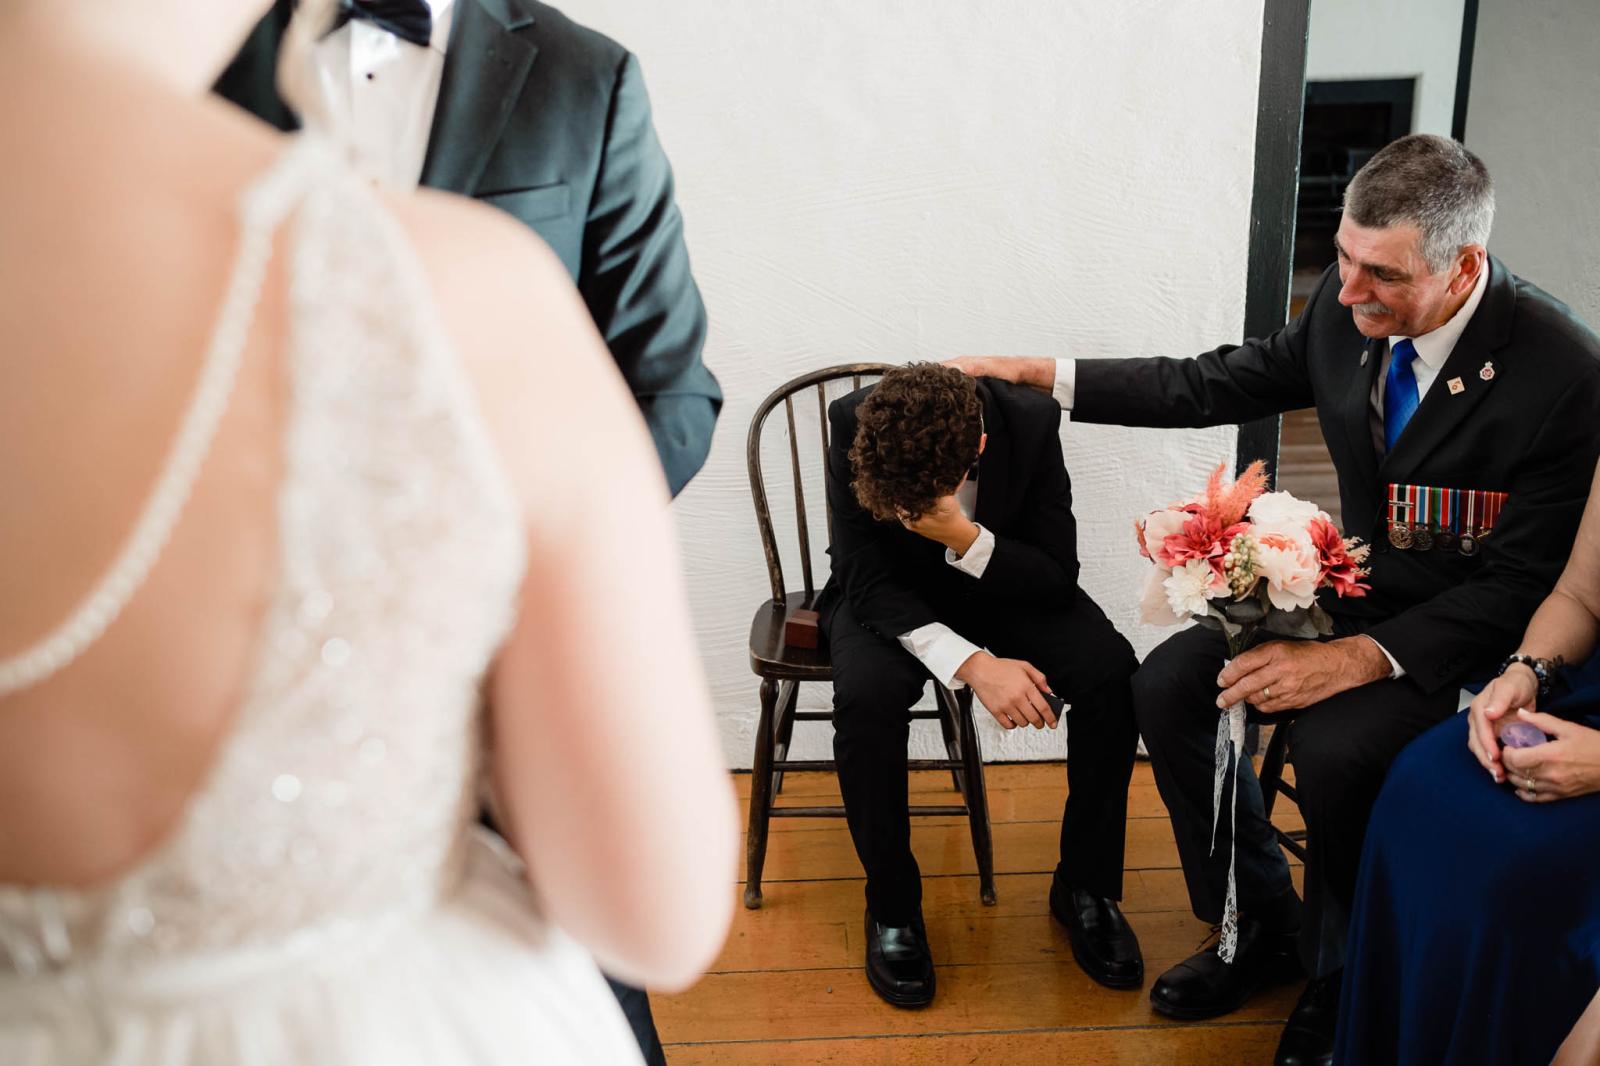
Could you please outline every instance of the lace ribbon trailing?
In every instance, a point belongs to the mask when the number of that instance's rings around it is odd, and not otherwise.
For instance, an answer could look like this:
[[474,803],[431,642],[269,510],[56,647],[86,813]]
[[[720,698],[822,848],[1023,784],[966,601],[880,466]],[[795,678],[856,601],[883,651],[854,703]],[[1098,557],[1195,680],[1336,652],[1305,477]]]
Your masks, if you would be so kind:
[[1238,761],[1243,754],[1245,725],[1245,704],[1241,700],[1219,714],[1214,761],[1213,822],[1211,854],[1215,852],[1216,832],[1220,817],[1220,808],[1224,782],[1231,761],[1234,768],[1232,796],[1230,804],[1230,861],[1218,956],[1225,962],[1231,962],[1235,956],[1238,934],[1236,866],[1237,854],[1236,834],[1238,790]]

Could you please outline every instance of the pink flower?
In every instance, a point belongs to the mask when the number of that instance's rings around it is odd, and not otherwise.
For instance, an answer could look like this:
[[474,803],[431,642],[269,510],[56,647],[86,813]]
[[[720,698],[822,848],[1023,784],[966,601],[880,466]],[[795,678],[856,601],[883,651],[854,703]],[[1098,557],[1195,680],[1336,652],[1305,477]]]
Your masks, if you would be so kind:
[[1320,572],[1319,583],[1333,588],[1340,597],[1362,597],[1370,587],[1361,581],[1369,572],[1358,564],[1365,559],[1366,553],[1357,540],[1346,541],[1326,515],[1319,515],[1311,521],[1309,528],[1312,544],[1317,553]]
[[[1135,524],[1141,552],[1144,557],[1154,559],[1158,557],[1163,550],[1168,537],[1179,533],[1190,516],[1189,512],[1176,508],[1169,508],[1149,513]],[[1171,565],[1163,561],[1163,565]]]
[[1228,552],[1233,536],[1250,528],[1242,522],[1224,527],[1210,514],[1202,512],[1188,515],[1178,532],[1168,535],[1154,556],[1163,566],[1176,567],[1193,560],[1204,560],[1211,564],[1220,575],[1222,569],[1222,557]]
[[1268,582],[1268,596],[1272,605],[1281,610],[1305,609],[1313,605],[1322,572],[1316,550],[1287,534],[1274,532],[1257,535],[1257,571]]

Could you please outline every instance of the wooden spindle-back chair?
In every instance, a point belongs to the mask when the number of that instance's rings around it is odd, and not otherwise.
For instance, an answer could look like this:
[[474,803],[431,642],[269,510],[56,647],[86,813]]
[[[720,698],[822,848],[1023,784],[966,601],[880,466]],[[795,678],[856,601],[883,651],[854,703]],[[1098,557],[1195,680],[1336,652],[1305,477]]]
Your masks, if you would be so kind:
[[[795,609],[814,609],[819,589],[812,566],[812,542],[797,421],[796,400],[814,391],[820,430],[822,471],[825,480],[829,428],[827,384],[849,380],[853,389],[893,367],[887,364],[861,363],[836,366],[804,374],[778,388],[762,402],[752,419],[746,447],[750,485],[773,596],[757,610],[750,629],[749,650],[751,669],[761,678],[747,838],[747,879],[743,902],[751,910],[762,906],[761,881],[771,817],[843,817],[843,806],[775,805],[786,771],[836,771],[833,760],[794,760],[787,758],[796,721],[832,721],[830,711],[797,709],[800,683],[832,681],[832,670],[825,645],[812,649],[790,646],[784,639],[786,620]],[[981,900],[991,906],[995,901],[992,847],[980,748],[973,718],[971,689],[955,692],[935,682],[937,709],[913,712],[912,718],[939,721],[947,759],[909,760],[911,770],[949,770],[963,804],[912,806],[911,814],[927,816],[967,815],[979,874]],[[768,419],[781,405],[785,417],[802,590],[788,591],[763,471],[762,438]],[[823,488],[824,537],[831,548],[832,513]]]

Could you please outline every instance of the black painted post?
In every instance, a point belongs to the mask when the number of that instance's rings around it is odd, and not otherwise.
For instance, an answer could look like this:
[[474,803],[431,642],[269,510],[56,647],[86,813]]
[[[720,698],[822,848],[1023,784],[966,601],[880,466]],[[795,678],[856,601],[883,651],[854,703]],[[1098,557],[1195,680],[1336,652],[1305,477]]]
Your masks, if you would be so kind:
[[[1244,326],[1246,337],[1266,337],[1287,322],[1291,282],[1305,88],[1305,74],[1310,0],[1265,0],[1261,55]],[[1275,415],[1242,425],[1237,440],[1236,473],[1256,459],[1265,459],[1271,485],[1276,485],[1281,416]],[[1247,728],[1246,753],[1253,755],[1259,747],[1259,726]]]
[[[1295,228],[1310,0],[1265,0],[1264,11],[1244,325],[1246,337],[1266,337],[1287,322]],[[1280,416],[1271,416],[1240,426],[1235,467],[1240,471],[1254,459],[1266,459],[1269,477],[1275,486],[1279,448]]]

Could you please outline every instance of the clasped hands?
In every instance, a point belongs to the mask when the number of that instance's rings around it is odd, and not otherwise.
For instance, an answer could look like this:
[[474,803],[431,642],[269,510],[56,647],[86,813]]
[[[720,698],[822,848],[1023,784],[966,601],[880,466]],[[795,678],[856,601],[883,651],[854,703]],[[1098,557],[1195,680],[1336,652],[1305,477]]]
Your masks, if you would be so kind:
[[[1510,781],[1519,799],[1538,804],[1600,791],[1600,731],[1534,710],[1538,694],[1537,678],[1526,665],[1514,664],[1476,696],[1469,709],[1468,749],[1498,784]],[[1550,741],[1527,748],[1501,748],[1499,737],[1505,726],[1520,719],[1548,734]]]

